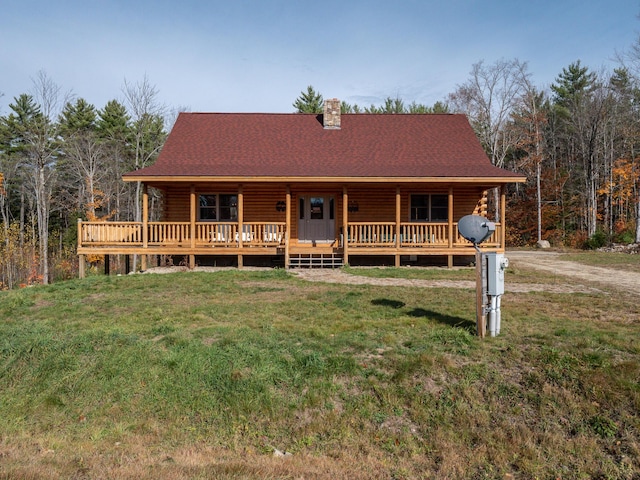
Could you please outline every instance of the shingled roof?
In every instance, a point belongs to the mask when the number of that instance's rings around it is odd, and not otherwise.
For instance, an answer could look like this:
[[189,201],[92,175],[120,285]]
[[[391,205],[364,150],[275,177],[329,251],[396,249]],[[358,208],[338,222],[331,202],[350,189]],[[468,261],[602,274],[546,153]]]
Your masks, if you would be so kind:
[[473,178],[500,183],[524,181],[520,175],[493,166],[483,150],[465,115],[453,114],[405,114],[395,115],[373,114],[342,114],[340,128],[323,128],[322,115],[304,114],[190,113],[180,113],[155,165],[124,175],[125,180],[160,180],[170,176],[175,181],[198,178],[209,180],[249,177],[256,179],[274,177],[296,180],[349,178],[358,179],[380,178],[427,179]]

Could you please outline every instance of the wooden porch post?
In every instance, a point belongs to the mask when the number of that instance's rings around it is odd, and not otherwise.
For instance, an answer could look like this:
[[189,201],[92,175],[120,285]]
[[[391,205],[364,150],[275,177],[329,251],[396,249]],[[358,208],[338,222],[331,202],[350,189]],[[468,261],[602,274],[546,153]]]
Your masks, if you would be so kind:
[[[195,186],[193,183],[190,187],[190,247],[192,251],[195,249],[196,221],[196,197]],[[195,255],[190,253],[189,258],[189,269],[195,269]]]
[[500,212],[501,232],[500,245],[503,251],[506,249],[506,185],[502,185],[500,191]]
[[[85,256],[81,254],[79,255],[78,274],[80,279],[85,278]],[[82,220],[79,218],[77,222],[77,243],[78,249],[82,244]]]
[[84,280],[85,276],[85,272],[86,264],[85,255],[81,254],[79,256],[79,278]]
[[395,231],[395,246],[396,250],[395,259],[395,267],[400,267],[401,261],[400,249],[401,245],[401,191],[398,185],[396,189],[395,202],[395,218],[396,224]]
[[[148,188],[146,184],[143,184],[143,201],[142,224],[142,232],[143,248],[147,249],[148,245],[148,219],[149,215],[148,200]],[[147,270],[147,255],[143,254],[141,257],[141,270],[143,271]]]
[[286,190],[286,205],[285,212],[286,210],[285,227],[285,256],[284,260],[285,264],[285,269],[289,269],[290,257],[290,251],[291,225],[291,190],[289,185],[287,185]]
[[347,265],[349,261],[348,252],[348,190],[346,184],[343,188],[343,228],[342,226],[343,234],[343,257],[344,265]]
[[453,248],[453,223],[454,203],[453,186],[450,186],[448,193],[448,248],[450,252],[448,256],[448,268],[453,268],[453,254],[451,253]]
[[[243,185],[239,185],[238,190],[238,199],[237,197],[238,205],[238,245],[241,253],[243,247],[243,189]],[[243,256],[240,252],[238,255],[238,267],[239,269],[243,268]]]

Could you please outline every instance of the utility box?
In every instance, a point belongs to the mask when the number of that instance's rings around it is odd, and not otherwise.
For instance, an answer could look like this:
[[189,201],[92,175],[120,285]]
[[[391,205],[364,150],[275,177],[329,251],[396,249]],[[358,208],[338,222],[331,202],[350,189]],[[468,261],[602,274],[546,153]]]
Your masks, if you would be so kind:
[[505,271],[508,266],[508,259],[503,254],[495,253],[486,253],[487,267],[487,295],[494,296],[504,295],[504,281]]

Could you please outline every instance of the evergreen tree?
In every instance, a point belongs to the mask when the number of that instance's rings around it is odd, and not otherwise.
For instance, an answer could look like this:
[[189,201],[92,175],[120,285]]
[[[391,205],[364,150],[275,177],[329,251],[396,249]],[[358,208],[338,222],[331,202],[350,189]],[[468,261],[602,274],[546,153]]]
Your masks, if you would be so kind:
[[24,241],[27,185],[28,176],[23,167],[26,161],[29,131],[34,124],[42,121],[42,115],[40,107],[31,95],[23,94],[18,97],[14,97],[14,103],[10,104],[11,113],[7,116],[0,119],[0,150],[3,154],[0,158],[0,167],[4,177],[4,183],[3,220],[7,229],[11,218],[19,218],[20,236],[19,243],[22,248]]
[[596,75],[578,61],[563,69],[551,87],[555,108],[558,112],[560,137],[557,145],[559,157],[565,159],[565,165],[573,181],[567,184],[566,201],[562,203],[569,209],[568,214],[579,222],[568,228],[585,230],[590,237],[597,231],[598,201],[597,195],[602,179],[603,169],[602,136],[604,132],[608,95],[599,83]]
[[82,98],[79,98],[74,104],[68,102],[61,113],[58,120],[60,124],[63,134],[67,132],[77,132],[93,130],[96,126],[97,114],[95,107]]
[[104,208],[110,212],[114,212],[115,220],[127,220],[133,218],[135,209],[132,185],[122,182],[121,176],[134,168],[132,145],[134,144],[130,117],[125,106],[115,100],[111,100],[98,112],[97,129],[98,136],[104,143],[107,155],[106,168],[108,175],[104,186],[106,202]]
[[392,99],[391,97],[386,97],[384,104],[381,109],[381,113],[386,114],[400,114],[408,112],[405,107],[404,103],[402,99],[398,97]]
[[115,100],[110,100],[103,109],[98,112],[97,130],[101,138],[120,142],[124,143],[130,134],[129,129],[130,118],[124,105]]
[[297,113],[305,113],[318,114],[323,113],[323,98],[321,94],[316,92],[313,87],[309,85],[306,92],[302,91],[300,96],[296,100],[293,105]]
[[[341,101],[341,113],[344,114],[352,113],[356,113],[358,112],[354,112],[354,106],[353,106],[348,103],[344,101]],[[358,106],[356,105],[355,105],[356,107]]]
[[555,83],[551,85],[551,89],[554,93],[553,99],[556,105],[562,109],[564,114],[569,114],[571,109],[575,108],[580,101],[591,91],[594,86],[596,78],[595,73],[589,72],[588,67],[582,67],[579,59],[577,62],[570,64],[567,68],[563,68],[562,73],[558,75]]

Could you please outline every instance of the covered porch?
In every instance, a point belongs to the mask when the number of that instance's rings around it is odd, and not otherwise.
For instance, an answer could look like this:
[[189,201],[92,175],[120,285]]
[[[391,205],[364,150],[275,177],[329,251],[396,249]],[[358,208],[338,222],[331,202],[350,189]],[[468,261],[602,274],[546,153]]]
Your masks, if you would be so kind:
[[[430,255],[445,256],[450,268],[455,256],[471,256],[475,254],[473,246],[458,233],[457,220],[468,213],[486,215],[486,192],[475,185],[470,195],[468,185],[399,185],[395,186],[338,184],[320,186],[291,184],[281,185],[214,185],[190,184],[184,196],[164,185],[151,185],[163,189],[168,204],[163,217],[171,217],[166,221],[149,221],[149,193],[145,184],[142,197],[142,220],[138,222],[96,222],[78,221],[78,254],[80,258],[80,276],[84,276],[85,255],[141,255],[141,270],[148,269],[148,256],[184,256],[189,267],[194,269],[198,257],[224,256],[234,258],[238,267],[242,268],[247,257],[277,257],[286,268],[294,266],[335,266],[349,263],[351,257],[390,257],[393,265],[400,266],[403,258]],[[202,192],[232,191],[230,206],[233,220],[203,219]],[[417,221],[414,210],[421,208],[413,192],[437,192],[443,207],[440,217],[446,216],[446,220]],[[500,200],[500,219],[493,234],[482,248],[503,252],[505,243],[505,191],[501,187]],[[332,262],[325,264],[312,259],[330,258]],[[188,201],[179,201],[180,197],[188,197]]]

